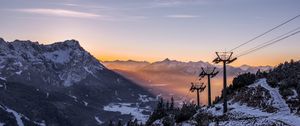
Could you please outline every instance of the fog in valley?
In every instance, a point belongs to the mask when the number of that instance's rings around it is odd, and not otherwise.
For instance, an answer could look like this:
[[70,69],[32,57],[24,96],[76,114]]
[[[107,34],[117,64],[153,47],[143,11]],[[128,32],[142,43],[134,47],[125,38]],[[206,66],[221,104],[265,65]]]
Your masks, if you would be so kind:
[[[149,70],[141,69],[143,66],[143,64],[134,64],[123,63],[118,65],[110,63],[104,63],[108,68],[113,70],[118,73],[133,81],[139,85],[147,89],[156,96],[160,97],[160,96],[166,99],[174,98],[177,104],[182,104],[182,102],[196,102],[196,92],[190,92],[191,82],[204,82],[205,85],[207,85],[207,78],[203,78],[203,79],[199,81],[199,77],[200,69],[196,70],[195,74],[189,74],[183,73],[180,71],[173,70],[175,71],[153,70]],[[211,80],[212,100],[214,100],[216,96],[220,96],[223,86],[223,75],[221,70],[218,75]],[[207,88],[202,92],[200,94],[200,102],[203,104],[207,104],[208,100],[207,94]],[[228,84],[230,84],[232,80],[233,76],[231,74],[228,78]]]

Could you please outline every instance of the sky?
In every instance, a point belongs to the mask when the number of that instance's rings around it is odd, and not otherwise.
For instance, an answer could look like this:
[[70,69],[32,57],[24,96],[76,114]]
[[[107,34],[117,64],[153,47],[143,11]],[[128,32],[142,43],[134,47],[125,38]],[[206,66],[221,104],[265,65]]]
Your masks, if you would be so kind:
[[[157,61],[167,58],[183,61],[198,61],[200,60],[210,62],[215,58],[215,51],[228,51],[242,43],[247,41],[285,21],[300,14],[300,0],[1,0],[0,9],[0,36],[8,41],[12,41],[16,39],[38,41],[44,44],[48,44],[69,39],[77,39],[83,47],[101,61],[122,60]],[[257,66],[264,65],[271,65],[273,66],[290,59],[300,60],[300,33],[273,45],[253,53],[240,57],[232,64],[236,66],[246,64]],[[300,26],[300,17],[291,22],[260,38],[234,51],[234,57],[243,52]]]

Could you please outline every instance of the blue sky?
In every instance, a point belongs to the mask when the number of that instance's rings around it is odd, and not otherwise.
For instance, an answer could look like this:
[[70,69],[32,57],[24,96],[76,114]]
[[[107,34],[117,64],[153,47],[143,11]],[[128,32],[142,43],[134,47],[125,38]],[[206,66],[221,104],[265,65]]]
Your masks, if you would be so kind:
[[[214,57],[214,51],[230,50],[239,44],[248,40],[281,23],[290,18],[300,14],[300,0],[1,0],[0,9],[1,20],[0,27],[0,36],[9,41],[16,39],[28,39],[42,43],[51,43],[57,41],[62,41],[68,39],[75,39],[79,40],[84,48],[101,60],[114,60],[119,59],[124,60],[128,59],[154,61],[161,60],[167,57],[173,59],[185,61],[211,61]],[[238,65],[244,64],[257,65],[274,65],[280,62],[291,59],[300,59],[300,42],[299,44],[300,35],[296,35],[277,44],[246,56],[240,58],[235,64]],[[300,19],[297,19],[281,28],[236,51],[235,55],[243,51],[258,44],[271,39],[292,29],[300,26]]]

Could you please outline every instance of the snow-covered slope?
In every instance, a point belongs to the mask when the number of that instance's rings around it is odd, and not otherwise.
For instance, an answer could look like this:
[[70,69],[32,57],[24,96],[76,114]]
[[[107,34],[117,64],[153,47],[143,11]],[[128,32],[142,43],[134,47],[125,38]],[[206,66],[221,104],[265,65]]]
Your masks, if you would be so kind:
[[[273,88],[269,86],[265,79],[259,79],[254,83],[236,90],[235,92],[229,94],[228,99],[228,112],[223,115],[223,102],[221,101],[217,103],[210,107],[205,106],[200,108],[193,116],[189,116],[185,115],[187,120],[175,123],[176,117],[183,117],[181,116],[175,116],[180,113],[176,112],[173,116],[174,111],[167,114],[165,116],[154,121],[152,124],[159,126],[163,126],[165,124],[174,123],[174,125],[185,126],[196,126],[200,125],[219,126],[298,126],[300,123],[300,116],[298,113],[292,112],[285,99],[282,97],[278,88]],[[182,109],[179,111],[184,111],[185,114],[191,112],[186,109]]]
[[[278,88],[273,88],[268,85],[265,79],[260,79],[255,84],[249,85],[247,90],[262,88],[259,92],[267,93],[261,97],[267,97],[265,100],[266,105],[260,105],[263,103],[259,103],[255,106],[251,105],[250,101],[246,102],[242,101],[236,96],[243,92],[236,93],[229,102],[228,105],[229,110],[227,114],[227,119],[221,119],[218,121],[214,121],[209,124],[212,125],[216,125],[216,124],[224,126],[230,126],[234,125],[239,126],[265,125],[287,125],[296,126],[300,124],[300,116],[290,112],[290,109],[286,102],[282,97],[279,92]],[[222,103],[220,103],[210,108],[204,108],[204,110],[210,113],[216,117],[221,117],[223,114]],[[264,107],[268,106],[268,105],[274,108],[276,110],[268,110]],[[252,95],[248,95],[248,97],[256,97],[254,93]],[[269,95],[270,97],[266,96]]]

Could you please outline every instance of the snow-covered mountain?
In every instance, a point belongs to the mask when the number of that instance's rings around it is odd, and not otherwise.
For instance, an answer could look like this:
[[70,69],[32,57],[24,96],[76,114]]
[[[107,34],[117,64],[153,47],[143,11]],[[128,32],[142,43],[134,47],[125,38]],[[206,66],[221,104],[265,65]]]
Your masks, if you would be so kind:
[[[40,44],[36,42],[16,40],[12,42],[7,42],[0,38],[0,125],[42,125],[72,125],[76,126],[89,125],[107,125],[110,120],[118,121],[120,119],[125,121],[130,119],[134,116],[141,116],[150,111],[153,99],[151,94],[131,81],[105,67],[95,58],[81,47],[78,41],[74,40],[69,40],[47,45]],[[116,104],[126,105],[127,108],[136,108],[125,112],[118,105],[116,110],[107,109]],[[129,114],[134,112],[136,115]]]

